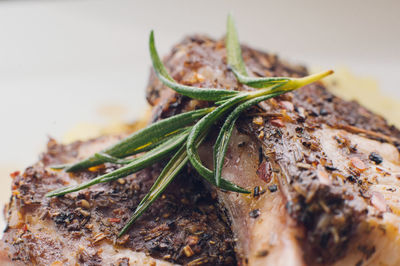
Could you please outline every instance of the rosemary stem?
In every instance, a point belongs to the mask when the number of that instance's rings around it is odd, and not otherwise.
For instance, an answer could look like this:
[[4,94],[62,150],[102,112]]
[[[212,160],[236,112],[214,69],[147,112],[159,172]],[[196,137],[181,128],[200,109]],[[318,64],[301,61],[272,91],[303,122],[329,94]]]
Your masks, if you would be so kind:
[[283,92],[287,92],[292,91],[312,83],[322,79],[323,78],[334,73],[332,70],[327,70],[329,71],[326,71],[314,74],[301,78],[295,78],[291,79],[287,82],[261,89],[251,92],[248,93],[248,95],[247,100],[256,98],[261,96],[266,95],[273,93],[282,91]]
[[289,92],[290,90],[294,90],[299,88],[317,81],[321,79],[334,73],[334,71],[332,70],[328,70],[326,71],[325,71],[307,76],[302,78],[291,79],[287,84],[283,85],[282,89],[286,91],[288,88]]

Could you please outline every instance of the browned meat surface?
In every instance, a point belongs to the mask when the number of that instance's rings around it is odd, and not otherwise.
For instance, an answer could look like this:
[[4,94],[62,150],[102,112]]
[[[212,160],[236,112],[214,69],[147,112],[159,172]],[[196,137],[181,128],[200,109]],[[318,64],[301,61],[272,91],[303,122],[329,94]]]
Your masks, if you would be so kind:
[[[334,96],[326,90],[321,82],[263,103],[247,112],[238,122],[230,143],[223,172],[224,177],[254,192],[250,195],[224,192],[203,184],[189,167],[178,177],[167,191],[131,229],[127,236],[116,240],[116,234],[131,214],[160,171],[161,164],[113,183],[100,185],[64,197],[49,199],[42,197],[46,192],[64,185],[83,181],[115,168],[112,164],[71,175],[48,170],[48,165],[75,161],[103,148],[117,139],[105,138],[65,146],[50,142],[48,150],[37,164],[14,177],[12,198],[7,212],[8,226],[3,241],[5,252],[10,258],[23,263],[49,264],[53,262],[100,265],[129,263],[133,265],[173,263],[185,264],[268,265],[399,265],[400,258],[397,250],[400,244],[400,178],[399,131],[355,102],[348,102]],[[178,82],[190,85],[241,90],[251,89],[239,84],[227,66],[224,42],[212,40],[206,37],[196,36],[186,39],[175,47],[165,60],[168,70]],[[154,107],[154,120],[209,104],[183,97],[162,85],[152,74],[148,88],[148,100]],[[256,76],[303,76],[308,73],[304,67],[289,65],[275,56],[244,47],[243,54],[249,72]],[[212,168],[209,155],[215,136],[210,136],[200,151],[205,164]]]
[[117,138],[105,137],[86,142],[79,142],[65,146],[49,141],[48,150],[37,164],[14,176],[11,200],[7,212],[8,226],[3,237],[3,248],[10,259],[14,262],[42,265],[111,265],[169,265],[168,262],[181,264],[228,265],[236,264],[232,236],[223,214],[218,211],[212,196],[190,172],[186,172],[176,179],[162,197],[138,221],[127,234],[117,240],[116,236],[154,181],[162,166],[156,166],[115,182],[98,185],[86,190],[61,197],[51,199],[44,197],[45,193],[63,185],[84,181],[116,168],[110,164],[74,174],[53,171],[48,168],[49,165],[71,162],[97,151],[115,142]]
[[[220,202],[227,209],[234,232],[238,240],[236,249],[241,262],[253,265],[303,265],[307,264],[370,265],[378,264],[393,265],[400,263],[400,257],[396,252],[399,238],[398,215],[400,181],[399,130],[387,124],[383,118],[370,112],[356,103],[345,101],[329,93],[321,83],[316,83],[294,92],[263,103],[243,116],[237,127],[237,134],[232,138],[223,174],[227,178],[260,194],[252,197],[232,193],[218,192]],[[196,36],[186,39],[175,47],[165,61],[172,76],[180,83],[197,86],[244,90],[251,89],[239,84],[226,64],[224,41],[214,41],[205,37]],[[164,117],[207,104],[180,96],[164,86],[152,75],[148,89],[148,100],[155,105],[156,117]],[[244,47],[243,54],[249,72],[256,76],[303,76],[307,73],[306,68],[288,65],[273,55],[263,53]],[[211,166],[208,155],[203,160]],[[393,248],[388,248],[388,243],[393,243]]]

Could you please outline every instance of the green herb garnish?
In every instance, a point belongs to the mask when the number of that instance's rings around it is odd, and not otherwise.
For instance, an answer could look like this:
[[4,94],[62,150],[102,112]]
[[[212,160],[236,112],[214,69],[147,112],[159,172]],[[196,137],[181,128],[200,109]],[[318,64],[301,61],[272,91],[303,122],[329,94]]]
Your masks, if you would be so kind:
[[[208,182],[223,190],[241,193],[250,193],[249,191],[234,184],[222,178],[222,172],[225,156],[231,135],[236,121],[242,112],[263,101],[294,90],[321,79],[333,73],[333,71],[327,71],[301,78],[277,77],[265,77],[259,78],[249,76],[243,60],[239,41],[233,18],[229,14],[227,24],[226,49],[229,66],[239,82],[258,90],[248,91],[233,91],[222,89],[193,87],[179,84],[169,75],[156,50],[153,31],[150,33],[149,48],[153,67],[157,76],[163,84],[181,94],[194,99],[214,102],[214,107],[201,109],[176,115],[152,124],[145,128],[134,133],[130,136],[114,145],[79,162],[68,166],[54,166],[53,169],[63,169],[68,172],[72,172],[85,169],[108,162],[122,165],[119,169],[78,185],[65,187],[49,192],[46,196],[50,197],[63,195],[84,189],[96,184],[107,182],[127,176],[152,165],[161,160],[171,157],[146,196],[140,202],[131,218],[121,231],[119,236],[125,233],[130,227],[163,192],[176,176],[189,161],[199,174]],[[224,118],[225,120],[214,145],[213,152],[214,170],[210,170],[202,164],[197,150],[213,126]],[[138,155],[132,159],[131,155]]]

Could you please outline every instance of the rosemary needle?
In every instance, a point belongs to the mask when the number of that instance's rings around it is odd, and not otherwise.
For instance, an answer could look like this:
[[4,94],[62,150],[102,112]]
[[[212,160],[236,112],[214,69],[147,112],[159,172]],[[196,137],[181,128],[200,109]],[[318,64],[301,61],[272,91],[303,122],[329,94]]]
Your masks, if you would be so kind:
[[242,112],[251,107],[261,102],[271,98],[275,97],[284,93],[285,92],[277,92],[272,94],[261,96],[245,102],[236,107],[229,115],[226,119],[222,127],[215,143],[213,151],[214,165],[214,176],[215,182],[218,187],[221,181],[221,175],[224,162],[225,156],[231,135],[236,121],[239,117]]
[[290,78],[284,77],[263,77],[259,78],[251,77],[247,74],[246,67],[243,60],[241,50],[240,44],[238,39],[238,35],[233,17],[230,13],[227,20],[227,32],[226,41],[227,59],[228,63],[239,82],[248,86],[255,88],[264,88],[275,84],[284,83],[290,80]]
[[161,194],[171,182],[173,179],[187,163],[188,159],[184,146],[182,146],[165,167],[153,185],[150,189],[149,193],[144,197],[137,207],[134,213],[130,219],[125,225],[119,233],[118,237],[122,236],[129,228],[143,213]]
[[155,45],[154,38],[154,34],[152,30],[150,34],[149,44],[149,48],[154,70],[158,78],[168,87],[185,96],[196,99],[200,100],[211,101],[217,101],[225,99],[229,97],[237,95],[240,92],[230,90],[209,88],[200,88],[178,84],[174,80],[168,73],[163,64],[157,52]]
[[[214,123],[223,116],[237,104],[246,98],[248,94],[244,93],[230,99],[205,116],[196,123],[193,127],[188,137],[187,144],[187,151],[190,161],[192,165],[197,171],[201,176],[206,177],[208,171],[204,169],[206,168],[201,162],[196,149],[195,143],[201,136],[202,132],[207,132]],[[219,185],[219,181],[217,184]]]

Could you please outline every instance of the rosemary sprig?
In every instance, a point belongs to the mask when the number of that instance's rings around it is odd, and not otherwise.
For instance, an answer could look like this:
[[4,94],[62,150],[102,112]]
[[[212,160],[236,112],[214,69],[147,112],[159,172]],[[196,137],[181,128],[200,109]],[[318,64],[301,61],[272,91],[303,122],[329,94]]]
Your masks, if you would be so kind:
[[152,165],[158,161],[165,158],[175,151],[184,144],[189,132],[188,128],[181,133],[173,137],[167,141],[145,154],[137,158],[132,159],[130,163],[112,172],[97,177],[87,182],[74,186],[70,186],[55,190],[45,195],[49,197],[65,195],[65,194],[81,190],[100,183],[109,182],[115,180],[119,178],[124,177],[141,170]]
[[[122,158],[144,152],[152,149],[159,145],[169,137],[180,132],[182,128],[194,123],[197,120],[214,109],[214,107],[210,107],[180,114],[154,123],[147,127],[136,132],[114,145],[102,151],[101,154],[105,154],[111,156],[111,157]],[[81,170],[107,162],[106,158],[95,154],[88,158],[65,168],[65,171],[69,172],[73,172]],[[60,169],[60,167],[55,166],[54,169]]]
[[[209,183],[223,190],[241,193],[250,193],[249,191],[234,184],[222,178],[222,170],[227,149],[236,121],[245,110],[261,102],[309,84],[333,73],[329,71],[324,72],[302,78],[276,77],[266,77],[258,78],[249,76],[243,59],[237,33],[232,16],[228,15],[226,45],[228,64],[239,82],[248,86],[258,89],[253,91],[233,91],[222,89],[193,87],[179,84],[169,75],[156,50],[153,30],[150,34],[149,43],[150,55],[155,73],[164,85],[185,96],[196,99],[215,102],[216,106],[179,114],[157,122],[135,133],[114,145],[79,162],[68,166],[55,166],[54,169],[63,169],[68,172],[74,172],[108,162],[123,165],[123,166],[113,172],[102,175],[82,184],[62,188],[48,193],[47,197],[60,196],[84,189],[96,184],[112,181],[132,174],[170,156],[173,156],[162,171],[149,191],[139,204],[131,218],[122,229],[119,236],[123,235],[130,227],[164,191],[166,188],[189,161],[199,174]],[[203,165],[197,150],[213,126],[223,118],[226,118],[220,131],[213,149],[214,171]],[[136,158],[129,157],[139,154]]]

